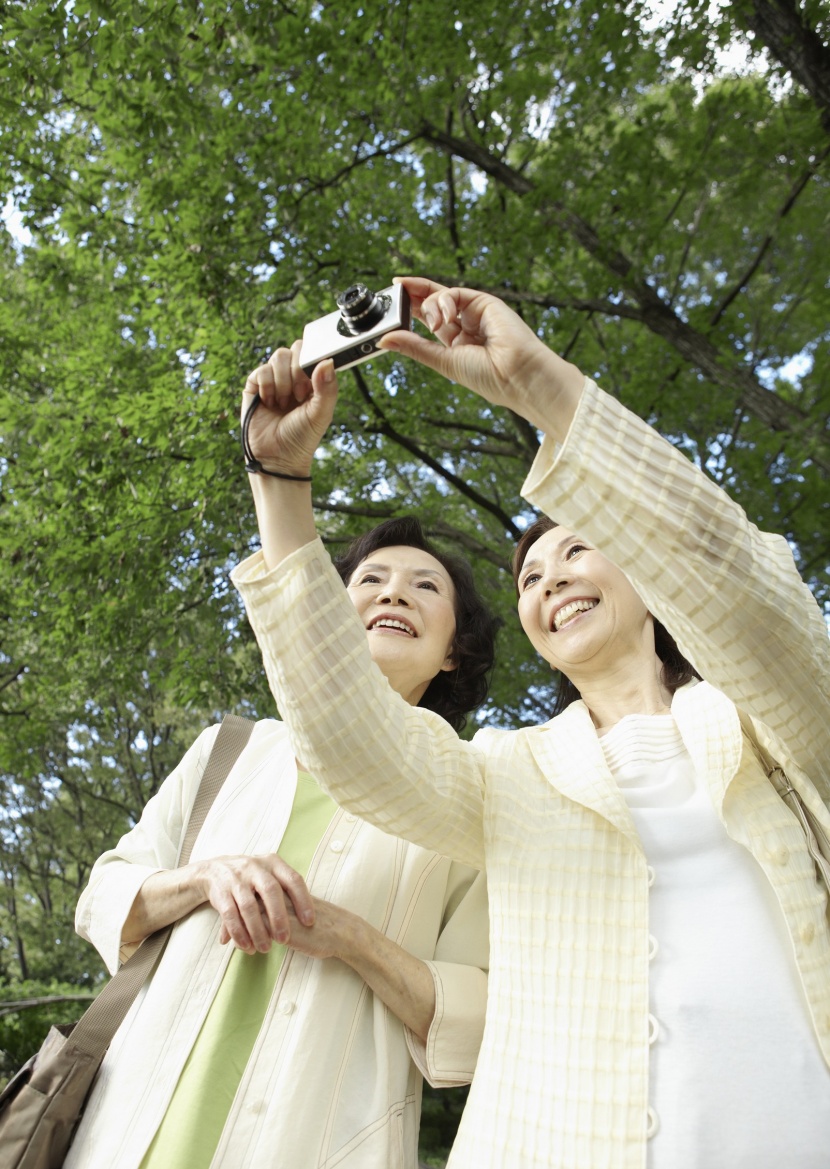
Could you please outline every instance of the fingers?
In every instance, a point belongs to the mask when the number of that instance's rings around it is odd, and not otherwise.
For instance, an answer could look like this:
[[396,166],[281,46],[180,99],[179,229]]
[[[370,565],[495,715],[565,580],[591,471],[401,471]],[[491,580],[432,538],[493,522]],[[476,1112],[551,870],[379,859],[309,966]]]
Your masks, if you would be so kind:
[[[492,299],[474,289],[457,287],[448,288],[424,277],[394,277],[394,282],[404,285],[409,295],[413,315],[422,322],[446,344],[451,344],[455,337],[466,327],[475,327],[481,308],[487,299]],[[465,314],[479,301],[479,312],[473,312],[468,322]]]
[[312,382],[303,371],[299,361],[303,342],[297,339],[290,348],[280,347],[273,352],[268,360],[250,373],[247,379],[245,389],[246,395],[258,393],[263,403],[270,408],[276,408],[284,413],[293,405],[305,402],[312,392]]
[[301,876],[277,856],[276,860],[278,864],[277,872],[281,887],[290,902],[297,917],[304,926],[309,927],[313,925],[315,920],[314,900]]
[[259,857],[233,857],[217,858],[210,863],[208,899],[221,917],[220,942],[232,941],[237,947],[249,953],[269,951],[273,940],[283,944],[289,941],[291,932],[286,895],[294,913],[304,926],[311,926],[314,922],[314,903],[302,877],[276,855]]
[[399,353],[403,356],[409,357],[447,377],[452,377],[450,367],[451,357],[449,348],[443,344],[431,341],[410,331],[398,330],[385,335],[378,343],[378,348]]

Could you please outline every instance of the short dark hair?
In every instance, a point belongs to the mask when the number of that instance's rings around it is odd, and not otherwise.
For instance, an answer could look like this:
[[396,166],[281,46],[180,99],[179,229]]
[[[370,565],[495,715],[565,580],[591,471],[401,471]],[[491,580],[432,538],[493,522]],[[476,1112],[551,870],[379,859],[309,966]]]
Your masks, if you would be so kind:
[[483,703],[487,695],[495,654],[495,636],[499,623],[477,592],[470,566],[464,559],[446,553],[431,544],[416,517],[402,517],[385,521],[350,543],[343,553],[335,557],[334,564],[342,580],[347,583],[360,563],[381,547],[410,546],[426,552],[435,558],[449,574],[455,589],[455,613],[456,627],[452,648],[455,666],[452,670],[440,672],[429,684],[418,705],[437,712],[457,731],[462,730],[469,714]]
[[[671,694],[695,677],[699,681],[701,676],[681,653],[674,638],[660,621],[652,615],[654,625],[655,651],[662,664],[662,681]],[[543,534],[560,525],[546,516],[541,516],[526,529],[518,540],[512,560],[513,578],[518,595],[520,573],[530,548]],[[552,716],[557,715],[581,696],[577,688],[561,671]]]

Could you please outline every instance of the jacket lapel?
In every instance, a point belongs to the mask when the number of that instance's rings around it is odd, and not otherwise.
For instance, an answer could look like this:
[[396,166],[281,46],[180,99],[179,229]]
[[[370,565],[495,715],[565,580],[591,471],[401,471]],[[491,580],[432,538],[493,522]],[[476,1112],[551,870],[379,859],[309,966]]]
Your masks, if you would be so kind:
[[727,789],[737,773],[742,755],[743,743],[738,712],[733,702],[720,691],[705,682],[693,682],[676,691],[672,704],[672,713],[699,777],[706,784],[718,814],[723,820],[723,804]]
[[537,764],[548,782],[565,797],[595,812],[636,843],[641,852],[642,847],[625,800],[608,767],[588,709],[582,701],[576,701],[549,723],[528,730],[528,741]]

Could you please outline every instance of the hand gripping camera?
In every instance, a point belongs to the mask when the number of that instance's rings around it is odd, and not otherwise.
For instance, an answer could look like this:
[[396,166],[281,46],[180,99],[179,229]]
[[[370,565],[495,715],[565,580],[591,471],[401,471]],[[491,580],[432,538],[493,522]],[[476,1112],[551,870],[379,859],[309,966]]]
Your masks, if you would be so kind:
[[394,285],[375,294],[362,283],[354,283],[335,299],[340,309],[305,325],[299,364],[309,377],[318,363],[331,357],[337,370],[345,369],[370,359],[378,351],[377,342],[383,335],[394,330],[411,328],[410,298],[402,285]]

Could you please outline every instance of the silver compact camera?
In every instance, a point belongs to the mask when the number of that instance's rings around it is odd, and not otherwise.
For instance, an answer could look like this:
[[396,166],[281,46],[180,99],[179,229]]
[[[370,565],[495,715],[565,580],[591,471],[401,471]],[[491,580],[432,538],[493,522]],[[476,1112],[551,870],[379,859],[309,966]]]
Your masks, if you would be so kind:
[[307,324],[304,330],[299,364],[309,377],[317,364],[329,358],[333,359],[335,369],[342,370],[368,360],[377,352],[377,341],[388,332],[412,327],[409,297],[402,285],[395,285],[375,293],[361,283],[354,283],[337,297],[338,310]]

